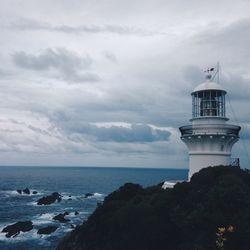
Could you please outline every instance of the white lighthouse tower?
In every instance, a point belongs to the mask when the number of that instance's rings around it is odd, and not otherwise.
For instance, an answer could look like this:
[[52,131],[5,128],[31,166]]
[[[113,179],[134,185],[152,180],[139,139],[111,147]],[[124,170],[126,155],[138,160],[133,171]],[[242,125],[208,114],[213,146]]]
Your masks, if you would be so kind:
[[191,125],[184,126],[180,127],[182,141],[187,145],[189,152],[189,180],[192,175],[204,167],[222,165],[230,165],[231,161],[231,150],[233,145],[238,141],[239,137],[240,126],[233,125],[225,123],[230,119],[226,118],[225,99],[226,92],[221,85],[212,81],[212,77],[208,69],[206,77],[206,81],[195,88],[191,94],[192,98],[192,114]]

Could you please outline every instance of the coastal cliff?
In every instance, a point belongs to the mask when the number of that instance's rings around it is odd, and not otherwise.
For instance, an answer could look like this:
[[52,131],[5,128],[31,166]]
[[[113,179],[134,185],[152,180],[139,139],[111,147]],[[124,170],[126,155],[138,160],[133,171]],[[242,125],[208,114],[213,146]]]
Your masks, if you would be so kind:
[[103,203],[99,205],[95,211],[86,222],[76,228],[62,239],[57,248],[59,250],[181,250],[211,250],[215,249],[234,250],[248,250],[250,245],[250,176],[247,170],[241,170],[240,168],[225,166],[203,168],[199,173],[194,174],[190,182],[177,183],[173,188],[162,189],[161,184],[143,189],[140,185],[128,183],[106,197]]

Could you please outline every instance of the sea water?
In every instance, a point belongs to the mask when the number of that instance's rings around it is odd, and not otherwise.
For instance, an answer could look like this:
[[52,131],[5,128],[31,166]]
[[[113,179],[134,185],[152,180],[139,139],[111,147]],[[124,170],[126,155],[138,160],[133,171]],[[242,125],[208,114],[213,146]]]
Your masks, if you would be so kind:
[[[16,250],[45,249],[55,249],[60,239],[75,226],[81,224],[95,209],[98,203],[102,202],[107,194],[115,190],[125,183],[129,182],[141,184],[144,187],[158,184],[165,181],[186,180],[188,172],[186,169],[179,169],[135,168],[77,167],[0,167],[0,249],[5,250],[18,249]],[[31,220],[34,227],[30,232],[21,233],[13,238],[6,238],[5,234],[1,232],[4,227],[17,222]],[[54,192],[59,192],[62,196],[62,201],[47,205],[38,206],[36,201],[42,197],[50,194]],[[37,229],[52,225],[58,226],[58,229],[50,235],[37,235]],[[53,220],[54,215],[66,212],[70,213],[65,217],[71,221],[65,223],[61,223]],[[26,187],[38,193],[29,195],[24,194],[20,194],[15,190],[20,189],[25,189]],[[94,195],[85,199],[85,193],[90,193]],[[75,215],[76,210],[79,214]]]

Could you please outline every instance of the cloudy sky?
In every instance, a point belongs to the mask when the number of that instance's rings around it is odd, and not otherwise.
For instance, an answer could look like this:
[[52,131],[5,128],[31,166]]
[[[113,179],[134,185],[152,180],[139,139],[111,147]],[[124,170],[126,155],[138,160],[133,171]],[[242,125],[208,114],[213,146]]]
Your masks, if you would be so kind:
[[233,109],[228,104],[227,115],[233,123],[240,124],[243,128],[241,135],[242,139],[234,148],[234,156],[240,156],[244,168],[249,162],[245,148],[250,146],[250,16],[250,0],[222,0],[218,1],[178,0],[52,0],[1,0],[0,11],[0,88],[0,165],[126,166],[131,167],[161,167],[186,168],[188,164],[188,156],[186,146],[181,142],[178,127],[187,124],[191,114],[191,102],[190,93],[195,86],[204,81],[203,70],[209,66],[214,66],[218,60],[221,64],[221,82],[228,92]]

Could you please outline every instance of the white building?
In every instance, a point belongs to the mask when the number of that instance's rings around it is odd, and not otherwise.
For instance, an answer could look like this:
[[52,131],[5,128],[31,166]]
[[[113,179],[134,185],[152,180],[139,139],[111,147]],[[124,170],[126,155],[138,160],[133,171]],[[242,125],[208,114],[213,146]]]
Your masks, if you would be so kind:
[[191,94],[192,98],[192,114],[191,125],[184,126],[180,127],[182,141],[187,145],[189,152],[189,180],[192,175],[204,167],[222,165],[231,165],[231,150],[233,145],[238,141],[239,137],[240,126],[233,125],[225,123],[230,119],[226,118],[225,99],[226,92],[221,85],[212,81],[210,73],[208,74],[205,82],[197,86]]

